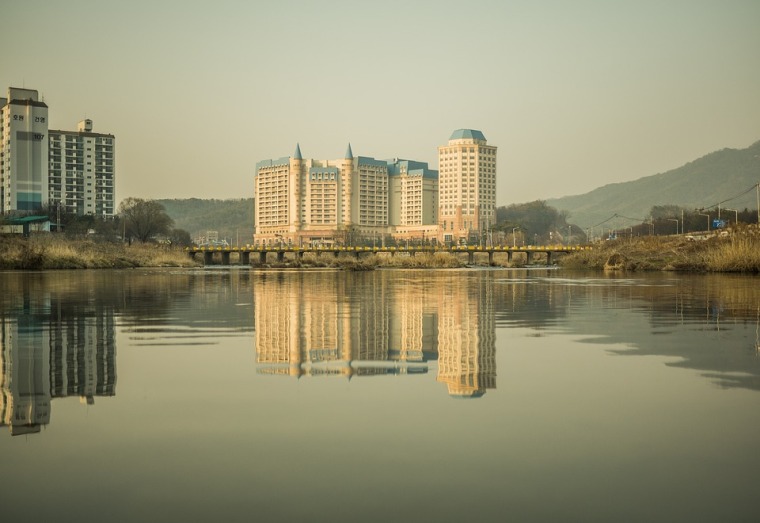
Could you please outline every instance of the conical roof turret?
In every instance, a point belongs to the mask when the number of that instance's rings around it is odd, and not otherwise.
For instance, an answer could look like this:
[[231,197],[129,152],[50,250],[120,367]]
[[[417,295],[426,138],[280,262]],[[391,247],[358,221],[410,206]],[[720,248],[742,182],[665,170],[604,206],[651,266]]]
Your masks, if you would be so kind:
[[345,159],[353,159],[353,155],[351,145],[349,141],[345,157]]
[[297,143],[293,158],[298,160],[302,160],[303,159],[302,156],[299,143]]

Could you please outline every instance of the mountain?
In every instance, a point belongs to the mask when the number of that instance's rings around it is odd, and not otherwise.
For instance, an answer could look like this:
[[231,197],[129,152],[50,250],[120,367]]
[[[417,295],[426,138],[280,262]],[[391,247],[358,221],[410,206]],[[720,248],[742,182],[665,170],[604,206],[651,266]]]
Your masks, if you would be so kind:
[[[675,169],[629,182],[609,184],[584,194],[546,200],[547,204],[561,211],[568,211],[568,220],[582,228],[594,226],[615,214],[642,221],[649,216],[651,208],[656,205],[676,205],[685,209],[714,208],[720,203],[721,207],[740,210],[757,208],[755,186],[760,180],[760,140],[746,149],[723,149],[709,154]],[[609,226],[631,226],[631,220],[617,219],[609,222]]]
[[164,206],[166,212],[174,221],[174,227],[186,230],[193,239],[207,236],[208,231],[217,231],[219,239],[226,239],[231,245],[252,243],[254,229],[253,222],[254,204],[252,198],[218,200],[220,199],[204,199],[192,198],[190,199],[161,199],[157,201]]

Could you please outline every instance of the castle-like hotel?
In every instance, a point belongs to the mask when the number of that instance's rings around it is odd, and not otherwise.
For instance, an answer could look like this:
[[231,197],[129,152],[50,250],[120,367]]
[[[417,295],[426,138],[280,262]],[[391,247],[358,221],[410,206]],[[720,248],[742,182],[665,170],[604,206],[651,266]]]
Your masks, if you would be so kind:
[[443,242],[456,242],[485,234],[495,223],[496,159],[497,148],[488,144],[481,130],[459,129],[452,134],[447,144],[438,148],[439,170],[430,169],[426,162],[399,159],[379,160],[370,157],[354,156],[350,143],[343,159],[331,160],[304,159],[298,144],[292,157],[257,162],[254,181],[255,223],[254,243],[259,245],[286,243],[295,246],[351,244],[370,240],[380,242],[389,236],[397,240],[412,239]]

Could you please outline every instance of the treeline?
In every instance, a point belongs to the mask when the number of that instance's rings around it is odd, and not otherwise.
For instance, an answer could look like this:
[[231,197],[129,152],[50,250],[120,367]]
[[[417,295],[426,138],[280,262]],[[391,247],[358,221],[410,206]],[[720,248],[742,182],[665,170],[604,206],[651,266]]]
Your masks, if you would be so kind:
[[675,205],[664,205],[652,206],[647,217],[630,217],[616,213],[592,227],[584,229],[568,221],[569,215],[566,211],[559,211],[544,201],[539,200],[529,203],[498,207],[496,211],[496,224],[492,229],[499,232],[508,243],[527,244],[565,243],[581,243],[621,236],[659,236],[712,231],[741,224],[758,223],[757,210],[745,208],[741,210],[728,208],[688,209]]
[[628,228],[618,228],[613,231],[618,235],[632,234],[636,236],[652,235],[657,236],[705,232],[732,227],[741,224],[758,223],[758,216],[757,211],[746,208],[742,210],[726,208],[694,209],[687,209],[674,205],[652,206],[648,219],[644,219]]
[[192,244],[191,236],[186,230],[176,227],[173,219],[165,212],[165,208],[158,201],[135,198],[126,198],[120,204],[114,217],[104,217],[87,214],[81,215],[71,211],[64,206],[53,203],[44,205],[39,209],[32,211],[13,212],[5,216],[0,216],[0,225],[5,222],[6,218],[36,215],[47,216],[51,223],[50,231],[57,235],[71,240],[88,239],[107,243],[136,242],[165,242],[180,246],[188,246]]
[[545,244],[573,241],[580,243],[585,242],[585,234],[579,227],[567,222],[568,216],[566,212],[560,211],[548,205],[545,201],[538,200],[533,202],[497,207],[496,212],[496,224],[492,230],[498,231],[507,242],[520,245]]

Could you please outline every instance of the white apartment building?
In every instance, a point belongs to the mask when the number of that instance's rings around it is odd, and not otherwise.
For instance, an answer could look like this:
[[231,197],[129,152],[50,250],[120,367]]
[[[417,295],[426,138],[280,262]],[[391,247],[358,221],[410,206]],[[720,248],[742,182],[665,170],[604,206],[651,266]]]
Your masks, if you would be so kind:
[[93,122],[89,118],[79,122],[77,131],[49,130],[49,191],[48,198],[51,203],[59,204],[68,211],[79,215],[90,214],[103,217],[114,217],[115,160],[115,135],[93,132]]
[[105,217],[114,216],[115,160],[115,137],[111,134],[93,133],[91,120],[87,119],[80,122],[76,131],[49,130],[48,106],[41,100],[36,90],[10,87],[7,98],[0,98],[0,213],[16,211],[35,211],[47,204],[60,205],[62,209],[81,215],[90,214]]
[[474,236],[479,237],[487,233],[495,223],[496,165],[497,147],[488,145],[485,137],[481,131],[469,129],[460,129],[453,132],[447,145],[438,147],[439,165],[439,208],[440,240],[446,242],[456,242],[462,239],[468,240]]
[[15,88],[10,87],[6,98],[0,98],[0,213],[15,211],[28,211],[39,209],[48,199],[48,107],[39,97],[37,90]]
[[255,211],[255,244],[275,244],[281,242],[299,246],[319,244],[352,243],[359,238],[381,237],[393,232],[393,226],[400,224],[435,224],[436,205],[432,203],[437,192],[437,172],[429,170],[426,163],[395,159],[386,161],[362,156],[354,156],[350,144],[343,159],[331,160],[304,159],[298,144],[293,156],[257,162],[254,183]]

